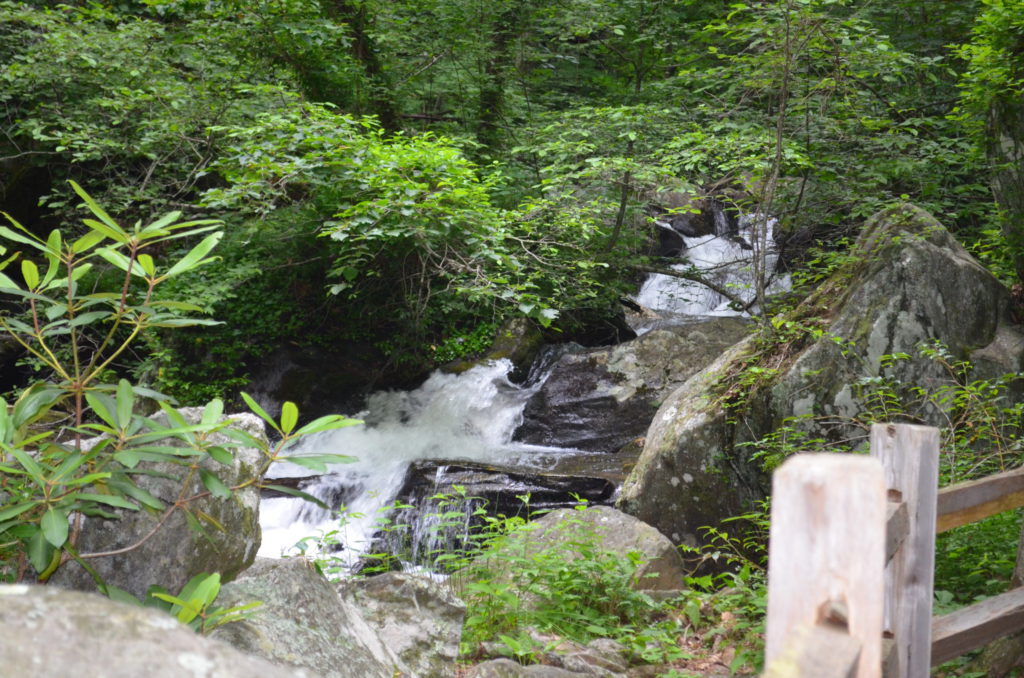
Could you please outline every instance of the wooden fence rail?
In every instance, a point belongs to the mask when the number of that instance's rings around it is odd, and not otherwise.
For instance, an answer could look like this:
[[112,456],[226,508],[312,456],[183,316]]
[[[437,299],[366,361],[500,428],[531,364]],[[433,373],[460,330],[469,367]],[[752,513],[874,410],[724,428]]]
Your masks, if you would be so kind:
[[937,428],[886,423],[872,427],[870,456],[819,454],[797,455],[780,467],[773,478],[765,678],[926,678],[931,667],[1024,628],[1024,586],[941,617],[932,617],[935,534],[1024,505],[1024,468],[937,490],[939,439]]

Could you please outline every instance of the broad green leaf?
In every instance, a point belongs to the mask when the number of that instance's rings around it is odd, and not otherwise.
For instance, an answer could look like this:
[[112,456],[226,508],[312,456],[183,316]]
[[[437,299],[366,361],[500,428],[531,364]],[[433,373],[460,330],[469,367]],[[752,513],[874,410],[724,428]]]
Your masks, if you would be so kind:
[[38,384],[31,387],[22,394],[16,402],[13,409],[12,418],[14,427],[19,429],[25,424],[48,411],[50,407],[65,393],[62,389],[46,384]]
[[180,260],[171,267],[164,275],[166,279],[188,271],[212,260],[213,259],[203,259],[218,243],[223,236],[223,232],[219,231],[208,236],[198,244]]
[[53,546],[59,548],[66,542],[69,531],[69,525],[67,512],[56,508],[50,508],[44,515],[40,524],[41,529],[47,541]]
[[113,416],[116,406],[114,399],[107,395],[93,391],[87,391],[85,397],[88,404],[92,409],[94,413],[112,428],[117,429],[118,425]]
[[34,533],[28,540],[28,553],[29,559],[33,567],[37,572],[41,573],[47,570],[56,554],[56,551],[41,530]]
[[329,507],[321,500],[312,495],[297,489],[281,485],[271,484],[260,484],[261,488],[300,498],[310,502],[328,511]]
[[145,274],[141,266],[132,263],[130,259],[122,253],[110,247],[105,247],[96,251],[98,255],[112,265],[126,272],[130,271],[132,275],[145,278]]
[[284,434],[290,433],[294,428],[298,419],[298,411],[296,406],[292,401],[287,401],[282,405],[281,420],[281,429]]
[[85,462],[86,455],[80,452],[73,452],[66,457],[50,478],[50,483],[57,483],[63,480],[66,476],[79,468]]
[[215,474],[208,470],[204,469],[200,469],[200,474],[203,484],[211,493],[214,496],[221,499],[228,499],[231,495],[231,491]]
[[94,230],[87,233],[73,242],[71,248],[73,253],[78,254],[82,253],[90,249],[100,242],[106,237],[102,231]]
[[295,433],[295,437],[362,424],[363,420],[346,418],[342,415],[328,415],[319,418],[307,424],[301,428]]
[[0,521],[5,521],[15,517],[33,508],[42,502],[39,500],[33,500],[5,508],[0,511]]
[[[103,224],[107,226],[114,235],[109,237],[122,243],[127,242],[129,238],[128,234],[109,216],[105,210],[74,181],[70,181],[72,188],[83,200],[91,211]],[[82,220],[87,222],[91,220]]]
[[147,276],[151,278],[155,277],[155,265],[151,256],[147,254],[139,254],[137,258],[138,263]]
[[22,275],[28,288],[34,291],[39,285],[40,280],[39,276],[38,269],[35,263],[27,259],[23,259],[21,265]]
[[61,262],[61,234],[59,230],[54,229],[50,234],[47,241],[47,250],[45,253],[48,263],[47,271],[41,282],[41,286],[44,288],[54,279],[59,269]]
[[142,231],[142,233],[158,233],[162,235],[167,233],[166,227],[176,221],[183,214],[179,211],[173,211],[160,216],[157,220],[156,220],[145,227]]
[[334,454],[319,454],[315,455],[301,455],[287,456],[282,460],[295,464],[320,472],[326,472],[327,468],[327,464],[343,464],[354,463],[358,461],[356,457]]
[[77,316],[69,323],[69,327],[75,327],[92,324],[99,320],[112,316],[114,314],[109,311],[91,311]]
[[129,481],[112,480],[107,484],[113,489],[138,501],[145,506],[158,510],[164,510],[165,504],[150,493],[142,488]]
[[251,411],[259,416],[275,430],[280,432],[276,422],[259,406],[253,398],[244,392],[239,392],[244,401]]
[[208,455],[217,462],[223,465],[232,465],[234,461],[234,455],[227,449],[221,446],[212,446],[205,449]]
[[109,584],[105,584],[98,590],[112,600],[118,602],[137,606],[141,606],[142,602],[135,596],[129,592],[118,587]]
[[138,464],[141,459],[140,455],[137,451],[130,449],[124,449],[113,454],[113,459],[129,469],[134,469]]
[[33,457],[25,450],[19,447],[11,447],[10,453],[22,466],[40,487],[46,484],[43,469]]
[[224,404],[221,399],[215,398],[208,403],[205,407],[201,419],[201,424],[206,425],[214,425],[220,420],[223,414]]
[[[28,245],[38,250],[45,251],[45,246],[36,240],[29,238],[14,231],[4,226],[0,226],[0,237],[17,242]],[[5,217],[17,226],[22,227],[6,213],[4,213]]]
[[109,472],[96,472],[66,481],[64,485],[71,486],[87,484],[91,484],[99,480],[110,478],[113,475]]
[[90,493],[74,493],[70,498],[80,501],[94,502],[125,509],[138,511],[139,507],[135,504],[121,496],[113,495]]
[[123,429],[127,427],[131,421],[134,404],[134,393],[130,383],[124,379],[120,379],[118,385],[116,399],[116,408],[117,424],[119,428]]

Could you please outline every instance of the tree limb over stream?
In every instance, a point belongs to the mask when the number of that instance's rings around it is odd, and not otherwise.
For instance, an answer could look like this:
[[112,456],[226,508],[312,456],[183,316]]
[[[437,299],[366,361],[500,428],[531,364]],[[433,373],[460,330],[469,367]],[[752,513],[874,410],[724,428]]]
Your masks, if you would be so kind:
[[678,270],[641,264],[633,264],[632,269],[642,272],[664,275],[689,280],[702,285],[721,295],[741,309],[749,312],[753,304],[743,299],[724,287],[706,279],[694,268]]

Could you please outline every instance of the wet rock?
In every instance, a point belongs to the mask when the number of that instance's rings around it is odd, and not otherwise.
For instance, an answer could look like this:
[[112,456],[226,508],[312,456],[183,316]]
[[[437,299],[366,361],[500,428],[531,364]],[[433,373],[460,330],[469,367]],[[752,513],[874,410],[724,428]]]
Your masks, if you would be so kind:
[[[158,585],[176,593],[196,574],[219,572],[226,582],[253,563],[261,540],[259,521],[259,491],[254,483],[235,491],[225,500],[208,494],[197,473],[183,491],[182,484],[189,467],[166,463],[142,463],[138,466],[159,475],[135,475],[137,484],[171,507],[182,496],[207,495],[188,504],[193,514],[205,513],[224,529],[217,529],[207,525],[204,534],[190,528],[182,511],[175,511],[156,529],[163,515],[144,510],[134,511],[116,509],[119,519],[86,518],[77,545],[80,554],[91,554],[129,548],[125,553],[90,560],[90,564],[107,584],[121,588],[138,597],[144,596],[151,585]],[[232,448],[234,463],[229,468],[206,457],[201,466],[212,471],[229,487],[250,483],[262,471],[263,453],[257,448]],[[88,591],[97,588],[94,579],[75,561],[68,561],[49,580],[58,586]],[[263,421],[252,414],[229,415],[233,427],[257,437],[265,436]],[[202,415],[201,408],[187,408],[181,411],[187,421],[197,423]],[[213,444],[224,444],[230,439],[218,432],[209,438]],[[158,446],[182,446],[179,440],[154,442]]]
[[[918,353],[920,344],[940,340],[956,360],[976,353],[990,369],[1019,366],[1024,345],[1009,318],[1009,292],[959,245],[932,216],[913,206],[902,205],[883,211],[867,222],[854,252],[857,266],[842,269],[802,303],[805,317],[830,319],[817,338],[776,357],[778,372],[762,389],[738,388],[730,394],[745,401],[742,408],[728,414],[723,410],[721,376],[735,374],[754,351],[752,342],[743,342],[683,385],[662,404],[647,433],[644,451],[622,489],[619,508],[652,524],[676,543],[699,541],[698,529],[703,525],[720,526],[723,518],[743,512],[765,489],[758,464],[750,460],[751,452],[741,446],[776,429],[789,416],[803,417],[797,424],[813,438],[856,443],[866,435],[853,419],[865,407],[857,382],[880,377],[930,388],[949,383],[944,367]],[[924,410],[915,415],[938,425],[942,413]],[[890,365],[882,356],[898,353],[911,356]],[[760,346],[759,355],[770,353],[770,347]]]
[[700,322],[649,332],[634,340],[612,347],[565,354],[560,357],[544,385],[528,402],[523,415],[524,421],[513,437],[517,440],[532,444],[578,449],[590,452],[612,453],[645,433],[661,401],[692,375],[702,369],[748,332],[746,322],[736,318],[711,318]]
[[315,674],[295,668],[284,668],[197,634],[162,611],[119,603],[99,595],[65,590],[55,587],[38,587],[22,585],[0,585],[0,655],[3,659],[3,675],[38,678],[193,678],[316,678]]
[[455,596],[449,583],[436,581],[428,577],[409,573],[392,572],[364,579],[347,581],[338,587],[340,595],[351,602],[374,629],[385,646],[403,661],[413,676],[420,678],[450,678],[458,656],[462,626],[465,613],[465,604]]
[[262,657],[275,663],[308,670],[326,678],[392,678],[398,670],[413,675],[391,648],[381,641],[375,630],[363,617],[359,609],[350,601],[340,598],[332,585],[303,559],[261,559],[235,581],[222,587],[218,604],[228,607],[258,601],[263,602],[251,618],[218,628],[212,636],[248,653]]
[[450,373],[461,373],[483,362],[507,359],[513,364],[513,370],[510,377],[513,381],[522,381],[528,376],[529,368],[541,350],[544,342],[543,335],[533,322],[526,318],[514,318],[507,321],[499,328],[491,345],[484,355],[478,358],[455,360],[442,367],[442,371]]

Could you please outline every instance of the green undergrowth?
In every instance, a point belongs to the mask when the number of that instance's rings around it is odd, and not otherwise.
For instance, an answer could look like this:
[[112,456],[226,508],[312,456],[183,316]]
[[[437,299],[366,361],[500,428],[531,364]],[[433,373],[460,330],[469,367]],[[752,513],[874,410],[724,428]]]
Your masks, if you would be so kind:
[[[640,552],[618,553],[607,550],[583,514],[591,509],[582,502],[558,529],[561,536],[555,540],[537,540],[526,495],[522,516],[489,515],[481,501],[466,495],[458,486],[452,494],[438,495],[430,500],[436,511],[433,530],[462,529],[457,537],[437,540],[445,545],[417,561],[431,571],[447,574],[446,583],[467,605],[461,644],[462,660],[469,663],[504,655],[524,664],[547,663],[549,655],[563,650],[565,640],[583,644],[598,638],[612,638],[624,646],[630,663],[653,665],[658,676],[675,677],[694,675],[702,663],[724,660],[735,675],[748,675],[760,669],[766,592],[761,556],[739,555],[758,550],[756,538],[737,538],[723,531],[710,531],[711,547],[685,550],[684,559],[699,571],[718,573],[687,576],[684,589],[667,596],[652,597],[637,577],[644,560]],[[348,577],[346,563],[329,552],[331,545],[343,540],[346,521],[358,516],[341,514],[338,530],[300,542],[316,567],[330,579]],[[362,573],[399,568],[408,554],[376,553]],[[383,508],[378,524],[382,532],[401,533],[409,528],[386,517],[408,504],[393,504]],[[742,517],[762,530],[765,525],[763,512]]]

